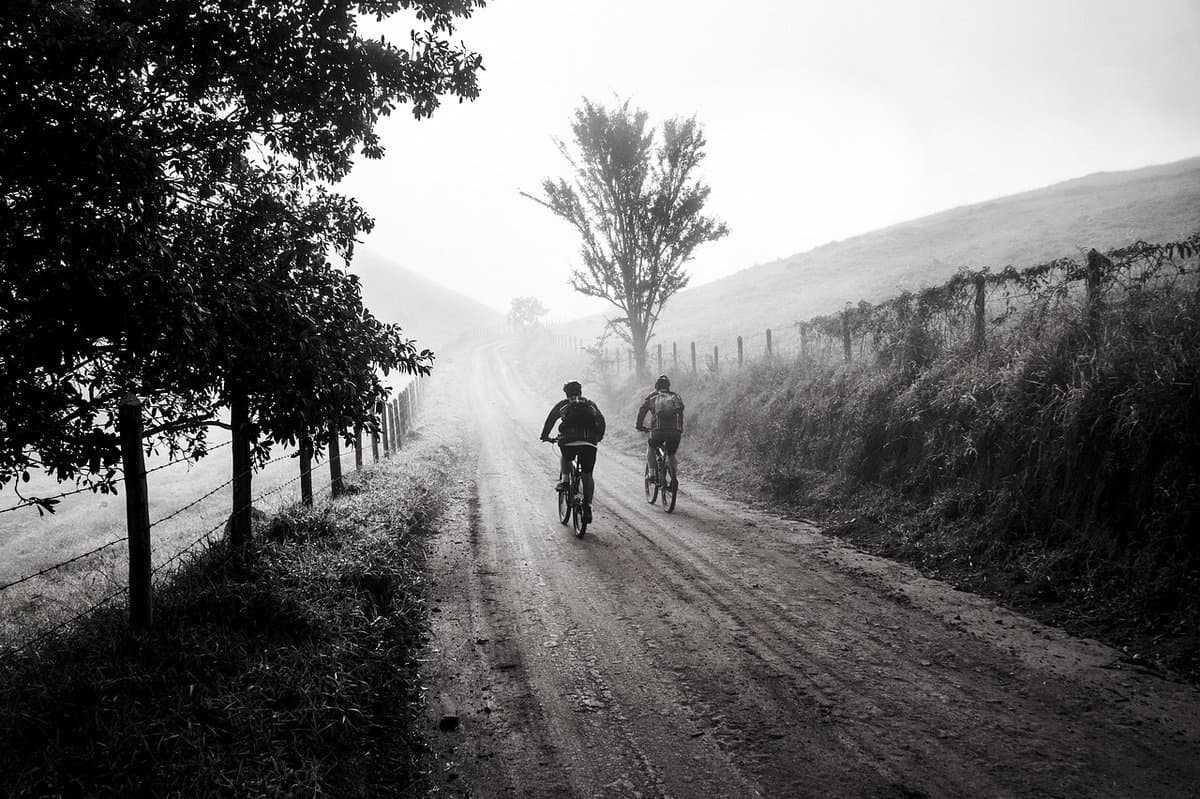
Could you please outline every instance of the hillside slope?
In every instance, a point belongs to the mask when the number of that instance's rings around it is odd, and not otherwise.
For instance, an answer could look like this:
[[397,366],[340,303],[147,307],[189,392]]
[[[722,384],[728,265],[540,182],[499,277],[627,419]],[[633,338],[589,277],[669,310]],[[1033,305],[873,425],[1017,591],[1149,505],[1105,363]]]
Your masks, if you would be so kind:
[[362,249],[356,253],[351,270],[361,278],[366,306],[381,320],[400,324],[407,336],[415,339],[421,348],[428,347],[443,356],[465,337],[478,336],[481,331],[493,330],[504,325],[503,315],[467,297],[444,287],[368,249]]
[[[1029,266],[1094,247],[1103,250],[1141,240],[1161,242],[1181,238],[1200,228],[1200,158],[1120,172],[1098,173],[1035,190],[949,210],[823,246],[770,263],[750,267],[725,278],[685,290],[671,300],[656,330],[660,341],[730,337],[775,328],[841,308],[846,302],[875,301],[912,289],[941,283],[960,268]],[[593,317],[571,326],[570,333],[592,336],[600,321]]]

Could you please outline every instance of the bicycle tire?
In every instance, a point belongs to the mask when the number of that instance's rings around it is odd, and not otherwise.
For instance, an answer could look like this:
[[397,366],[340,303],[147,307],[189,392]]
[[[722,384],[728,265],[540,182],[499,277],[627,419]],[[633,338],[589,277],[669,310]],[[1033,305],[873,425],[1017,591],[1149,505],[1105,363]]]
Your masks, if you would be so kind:
[[587,523],[584,514],[582,488],[581,483],[582,475],[577,465],[572,469],[572,517],[574,530],[577,537],[582,537],[587,529]]
[[661,488],[661,499],[664,510],[668,513],[672,513],[675,508],[677,496],[677,487],[674,487],[676,478],[669,465],[664,465],[662,470],[663,478],[663,484]]
[[582,505],[575,508],[572,514],[572,521],[574,530],[576,537],[582,537],[586,531],[587,527],[587,523],[584,518]]
[[561,524],[566,525],[569,523],[572,511],[572,496],[570,490],[557,490],[558,498],[558,517]]
[[655,504],[658,497],[658,485],[656,481],[651,480],[649,463],[644,465],[644,483],[646,499],[649,504]]

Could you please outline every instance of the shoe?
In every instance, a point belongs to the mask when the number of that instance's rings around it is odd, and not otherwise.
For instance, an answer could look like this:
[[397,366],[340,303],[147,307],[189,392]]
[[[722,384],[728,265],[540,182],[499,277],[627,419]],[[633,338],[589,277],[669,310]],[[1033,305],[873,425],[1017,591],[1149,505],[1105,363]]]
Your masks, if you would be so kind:
[[583,507],[583,522],[586,524],[590,524],[592,520],[592,513],[590,505],[586,504]]
[[674,492],[677,492],[678,488],[678,480],[673,478],[670,482],[669,489]]
[[569,485],[567,481],[561,481],[556,484],[555,490],[559,492],[565,492],[569,490]]

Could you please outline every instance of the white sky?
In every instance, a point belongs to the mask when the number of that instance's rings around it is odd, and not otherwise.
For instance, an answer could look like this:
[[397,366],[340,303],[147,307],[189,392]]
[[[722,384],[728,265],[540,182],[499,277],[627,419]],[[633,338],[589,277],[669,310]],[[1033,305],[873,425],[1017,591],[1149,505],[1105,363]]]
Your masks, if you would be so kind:
[[[573,229],[517,192],[537,193],[542,179],[568,174],[553,138],[568,139],[571,114],[584,96],[610,105],[621,97],[648,111],[652,121],[695,114],[710,141],[701,174],[712,189],[709,210],[729,224],[729,237],[699,249],[690,266],[692,285],[893,223],[1099,171],[1127,169],[1200,155],[1200,4],[1197,0],[911,0],[904,2],[769,0],[495,0],[458,27],[455,37],[483,55],[482,95],[475,103],[446,105],[430,119],[416,122],[404,107],[380,126],[388,155],[381,161],[363,161],[338,189],[359,199],[376,219],[377,229],[364,240],[364,248],[505,312],[514,296],[539,296],[554,322],[611,308],[576,294],[567,286],[569,272],[579,262]],[[397,17],[386,30],[390,39],[406,41],[410,23]]]

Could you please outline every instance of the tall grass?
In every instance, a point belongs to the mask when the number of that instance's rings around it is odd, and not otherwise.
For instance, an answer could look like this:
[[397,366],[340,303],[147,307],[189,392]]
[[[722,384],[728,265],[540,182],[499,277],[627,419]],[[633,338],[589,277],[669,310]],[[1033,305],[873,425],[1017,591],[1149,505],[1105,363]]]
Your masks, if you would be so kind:
[[[1038,584],[1043,595],[1121,617],[1130,631],[1195,637],[1200,611],[1200,310],[1200,297],[1190,285],[1158,292],[1132,292],[1106,308],[1096,327],[1075,312],[1025,320],[1028,329],[983,352],[922,352],[916,340],[914,355],[904,364],[853,363],[826,369],[793,361],[756,364],[734,372],[676,379],[689,401],[689,439],[714,457],[737,461],[774,497],[818,509],[833,494],[849,509],[884,490],[891,497],[888,552],[913,558],[934,569],[1006,572],[1010,583]],[[1194,642],[1176,655],[1176,666],[1196,667]]]
[[186,566],[157,596],[153,631],[133,636],[119,611],[103,611],[75,631],[17,659],[0,662],[0,796],[373,796],[420,795],[426,748],[420,733],[423,701],[416,659],[426,622],[422,596],[425,537],[441,513],[449,452],[434,449],[421,453],[430,461],[415,467],[388,460],[365,472],[351,494],[317,510],[286,509],[258,528],[262,543],[252,563],[232,566],[218,547]]

